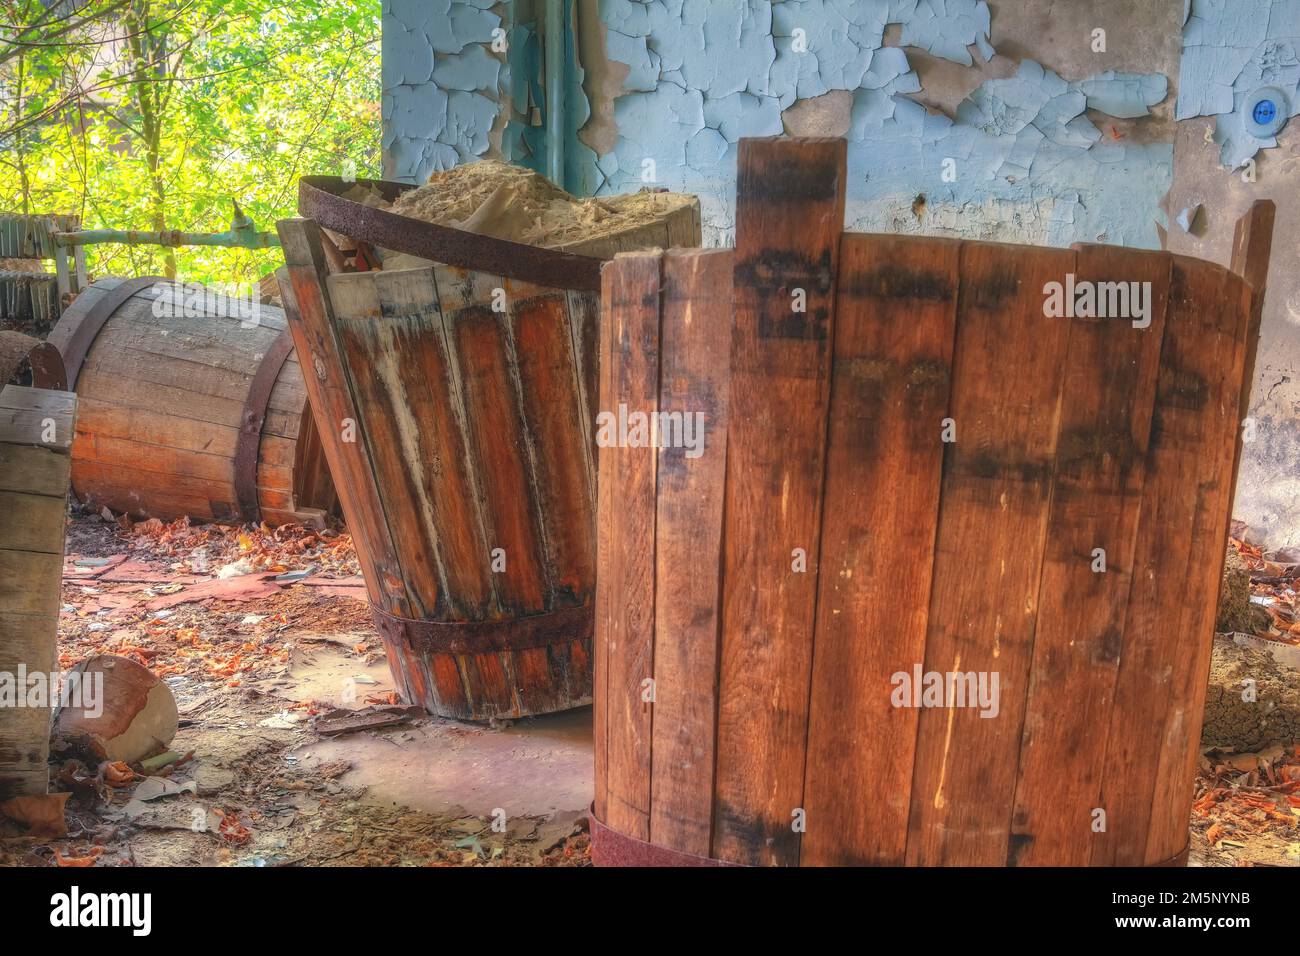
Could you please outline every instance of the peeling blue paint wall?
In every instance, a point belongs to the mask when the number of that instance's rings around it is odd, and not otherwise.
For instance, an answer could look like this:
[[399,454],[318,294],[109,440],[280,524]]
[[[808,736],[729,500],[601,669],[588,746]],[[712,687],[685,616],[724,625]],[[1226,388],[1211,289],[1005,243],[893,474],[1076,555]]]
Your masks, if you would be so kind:
[[1300,58],[1296,57],[1300,41],[1300,3],[1295,0],[1186,0],[1176,118],[1181,120],[1198,116],[1216,116],[1215,141],[1221,145],[1220,163],[1233,168],[1242,166],[1260,150],[1277,146],[1276,136],[1254,136],[1249,128],[1247,104],[1251,93],[1265,86],[1277,87],[1287,100],[1278,106],[1288,118],[1300,112]]
[[501,58],[492,53],[493,30],[503,27],[501,16],[491,10],[495,0],[384,0],[382,13],[383,137],[386,176],[396,180],[423,181],[429,173],[477,158],[489,150],[489,136],[501,108],[502,92],[509,84],[509,72]]
[[[1086,111],[1121,118],[1142,117],[1168,94],[1165,76],[1106,73],[1073,83],[1027,59],[1010,78],[984,80],[950,117],[929,111],[908,96],[921,88],[905,49],[884,45],[888,25],[899,24],[899,43],[977,70],[972,48],[985,61],[995,53],[997,25],[981,0],[600,0],[606,57],[629,68],[613,110],[619,136],[613,148],[599,157],[578,140],[577,131],[590,112],[579,79],[570,85],[567,186],[586,192],[625,192],[652,183],[701,195],[708,243],[726,243],[731,235],[736,145],[740,137],[781,134],[784,112],[802,100],[839,90],[851,94],[849,225],[864,230],[958,235],[1062,245],[1087,240],[1156,248],[1161,203],[1172,178],[1172,142],[1136,142],[1095,124]],[[509,65],[485,50],[501,17],[485,2],[386,0],[384,17],[385,145],[389,174],[410,180],[488,152],[498,98],[511,102],[499,149],[505,157],[537,167],[544,143],[540,129],[529,121],[520,97],[545,107],[537,81],[536,39],[529,23],[512,26]],[[925,213],[913,212],[920,195]]]
[[[1119,117],[1143,116],[1168,93],[1166,77],[1105,74],[1072,84],[1027,59],[1013,78],[986,81],[949,117],[929,112],[906,95],[921,90],[904,50],[883,45],[886,25],[901,23],[901,42],[969,67],[973,44],[986,60],[993,54],[989,8],[980,0],[793,0],[775,4],[752,0],[602,1],[608,56],[629,65],[626,93],[614,102],[620,140],[613,152],[598,159],[606,192],[640,187],[644,160],[653,159],[659,184],[701,194],[712,240],[725,242],[732,227],[732,187],[738,138],[782,133],[782,112],[800,99],[844,89],[854,96],[849,141],[848,223],[854,229],[1002,238],[1065,245],[1078,240],[1158,247],[1159,204],[1172,179],[1172,143],[1138,144],[1111,139],[1084,115],[1086,108]],[[924,195],[925,216],[912,213],[919,195]]]

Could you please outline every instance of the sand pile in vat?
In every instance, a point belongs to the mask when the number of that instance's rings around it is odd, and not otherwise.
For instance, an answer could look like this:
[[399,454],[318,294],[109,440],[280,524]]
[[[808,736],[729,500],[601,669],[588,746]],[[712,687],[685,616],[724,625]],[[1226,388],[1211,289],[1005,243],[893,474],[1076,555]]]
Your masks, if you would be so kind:
[[405,193],[388,207],[391,212],[432,223],[446,225],[483,235],[550,248],[556,248],[657,222],[676,210],[696,202],[694,196],[665,192],[646,192],[586,199],[574,197],[534,171],[495,160],[484,160],[433,173],[425,185]]

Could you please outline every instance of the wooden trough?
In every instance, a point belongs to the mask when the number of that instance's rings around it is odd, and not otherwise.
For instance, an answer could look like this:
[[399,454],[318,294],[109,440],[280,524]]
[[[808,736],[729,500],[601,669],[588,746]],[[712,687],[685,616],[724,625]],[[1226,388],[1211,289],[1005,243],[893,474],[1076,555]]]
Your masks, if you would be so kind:
[[[736,250],[620,256],[604,270],[600,410],[652,413],[705,416],[704,447],[600,447],[595,668],[596,776],[592,855],[598,864],[1148,865],[1183,862],[1218,590],[1272,232],[1272,204],[1259,202],[1239,225],[1233,270],[1172,254],[1092,245],[1062,249],[843,233],[844,143],[831,140],[745,140],[740,143]],[[1102,318],[1051,314],[1052,283],[1148,282],[1145,315]]]
[[167,520],[186,515],[201,520],[319,523],[336,505],[332,482],[315,436],[302,379],[282,310],[270,305],[235,304],[228,298],[155,277],[113,278],[93,282],[66,310],[49,338],[63,356],[70,386],[80,397],[72,476],[74,493],[88,506]]
[[[302,182],[299,211],[313,218],[279,223],[287,266],[280,285],[298,353],[308,358],[307,390],[394,676],[404,698],[442,716],[479,720],[547,713],[591,702],[591,604],[595,582],[594,531],[595,481],[591,424],[595,403],[599,259],[490,238],[406,218],[341,198],[351,184],[315,177]],[[338,271],[339,253],[320,225],[352,242],[425,259],[428,266],[390,271]],[[699,244],[698,206],[692,205],[674,233],[645,237],[647,244]],[[642,243],[625,234],[608,237],[611,249]],[[370,183],[391,200],[402,185]]]
[[62,391],[10,385],[0,387],[0,672],[11,690],[21,688],[23,707],[12,696],[0,705],[0,802],[16,796],[38,796],[47,793],[51,698],[33,699],[31,688],[50,687],[50,679],[57,667],[56,635],[61,596],[61,587],[69,479],[69,454],[76,411],[76,396]]

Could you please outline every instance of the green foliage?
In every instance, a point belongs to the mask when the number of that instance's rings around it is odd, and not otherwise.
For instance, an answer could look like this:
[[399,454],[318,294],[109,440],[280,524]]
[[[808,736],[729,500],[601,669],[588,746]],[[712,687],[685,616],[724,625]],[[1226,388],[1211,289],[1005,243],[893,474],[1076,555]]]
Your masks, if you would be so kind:
[[[262,230],[273,230],[276,219],[296,214],[297,178],[312,173],[377,177],[380,172],[380,4],[371,0],[0,0],[0,211],[80,214],[84,227],[215,232],[230,228],[233,198]],[[114,245],[88,246],[93,275],[162,273],[174,270],[189,280],[252,281],[277,267],[278,251]]]

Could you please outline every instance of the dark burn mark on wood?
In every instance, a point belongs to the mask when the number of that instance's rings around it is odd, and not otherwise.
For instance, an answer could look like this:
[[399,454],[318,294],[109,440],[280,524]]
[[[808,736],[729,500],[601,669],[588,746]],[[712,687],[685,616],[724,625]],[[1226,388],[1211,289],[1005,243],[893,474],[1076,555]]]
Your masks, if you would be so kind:
[[[757,297],[758,332],[759,338],[822,341],[827,340],[830,314],[828,298],[832,290],[833,280],[831,252],[826,248],[817,259],[789,250],[767,249],[736,264],[736,287],[750,287]],[[806,296],[805,311],[794,311],[794,293],[801,288]]]
[[[741,261],[736,264],[737,287],[748,286],[760,294],[783,294],[788,298],[794,289],[802,287],[810,297],[829,294],[834,284],[830,249],[824,249],[818,259],[792,250],[765,249],[757,254]],[[790,307],[788,300],[783,305]]]
[[769,865],[772,860],[797,860],[799,849],[799,835],[792,828],[793,816],[790,822],[758,818],[738,812],[728,803],[715,794],[714,827],[716,833],[727,833],[731,835],[733,844],[738,840],[744,844],[749,851],[747,859],[739,861],[748,865]]
[[955,290],[951,273],[920,269],[912,269],[890,265],[872,270],[841,274],[840,293],[853,298],[915,299],[925,301],[944,301],[953,297]]
[[794,152],[783,155],[768,153],[766,162],[761,164],[740,164],[737,183],[737,206],[746,202],[757,204],[792,202],[802,204],[834,201],[841,189],[837,176],[828,175],[827,164],[817,162],[810,163],[802,153]]
[[1161,368],[1157,391],[1157,406],[1198,411],[1204,408],[1209,398],[1209,388],[1205,380],[1198,374],[1187,369],[1166,367]]
[[969,308],[992,309],[1007,307],[1018,294],[1020,286],[1020,278],[1017,272],[1009,269],[994,269],[981,274],[981,282],[963,283],[961,289],[961,311]]
[[995,452],[986,450],[970,451],[963,449],[960,440],[949,445],[949,453],[945,459],[945,469],[957,474],[972,477],[1033,484],[1046,484],[1052,478],[1052,463],[1046,459],[1032,460],[1009,460]]
[[1110,430],[1072,429],[1062,433],[1058,440],[1058,461],[1061,472],[1072,473],[1089,466],[1096,467],[1109,460],[1125,471],[1145,457],[1145,450],[1137,447],[1128,431],[1121,429]]
[[1120,628],[1113,626],[1106,629],[1099,642],[1097,648],[1098,662],[1108,664],[1118,664],[1121,658],[1124,641],[1123,634]]
[[1018,866],[1021,858],[1034,842],[1034,835],[1025,833],[1013,833],[1009,836],[1007,866]]

